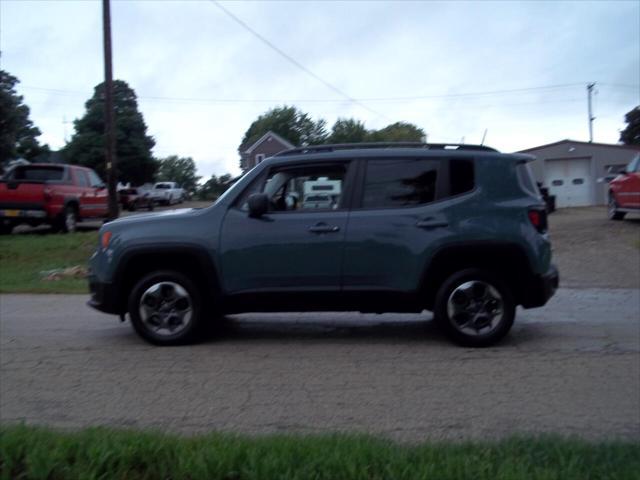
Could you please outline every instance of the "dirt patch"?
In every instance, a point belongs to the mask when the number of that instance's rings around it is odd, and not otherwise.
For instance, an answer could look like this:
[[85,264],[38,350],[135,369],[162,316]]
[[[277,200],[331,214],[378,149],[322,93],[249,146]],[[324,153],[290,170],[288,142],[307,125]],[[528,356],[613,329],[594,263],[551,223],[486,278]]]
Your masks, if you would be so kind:
[[551,240],[554,250],[554,262],[559,267],[562,287],[640,288],[640,215],[628,215],[624,221],[616,221],[608,220],[605,207],[588,207],[582,208],[560,209],[549,216]]

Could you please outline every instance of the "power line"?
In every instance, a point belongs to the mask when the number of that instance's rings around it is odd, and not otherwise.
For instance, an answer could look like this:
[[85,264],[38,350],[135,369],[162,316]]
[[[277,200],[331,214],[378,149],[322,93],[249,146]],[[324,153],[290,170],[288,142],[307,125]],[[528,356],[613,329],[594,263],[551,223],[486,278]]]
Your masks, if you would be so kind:
[[[458,98],[469,97],[478,97],[502,95],[506,95],[514,93],[531,93],[542,90],[559,89],[573,87],[579,87],[584,88],[584,83],[571,83],[573,84],[553,85],[477,92],[448,93],[444,94],[424,95],[393,97],[374,97],[355,99],[357,101],[388,102],[413,101],[431,99]],[[144,95],[137,98],[144,100],[154,100],[161,101],[178,102],[243,103],[340,103],[345,100],[329,99],[256,99],[232,98],[188,97],[143,96]],[[31,90],[69,96],[74,96],[78,95],[87,96],[87,92],[21,85],[21,88]]]
[[303,65],[294,58],[289,55],[263,36],[226,8],[216,0],[209,0],[229,17],[257,38],[266,45],[292,64],[312,77],[339,95],[343,97],[352,103],[358,105],[372,113],[388,120],[384,115],[372,109],[358,100],[352,97],[334,85],[330,83]]
[[612,87],[621,88],[633,89],[639,91],[640,91],[640,84],[635,85],[631,84],[626,84],[606,83],[599,83],[599,85],[603,85]]

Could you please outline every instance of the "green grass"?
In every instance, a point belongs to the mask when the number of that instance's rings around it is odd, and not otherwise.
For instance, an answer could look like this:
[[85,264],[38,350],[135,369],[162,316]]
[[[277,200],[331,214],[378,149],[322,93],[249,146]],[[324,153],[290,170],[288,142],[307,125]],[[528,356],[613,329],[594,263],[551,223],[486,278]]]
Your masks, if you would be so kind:
[[163,434],[93,428],[78,432],[64,432],[25,426],[0,427],[0,479],[7,479],[203,479],[211,480],[330,479],[395,479],[471,479],[475,480],[534,479],[546,480],[637,479],[640,474],[640,443],[622,442],[591,443],[580,440],[555,437],[517,438],[496,442],[432,443],[410,446],[365,436],[332,435],[328,436],[279,436],[251,437],[217,434],[187,438]]
[[53,269],[71,267],[77,265],[86,266],[89,258],[97,244],[97,231],[68,234],[14,234],[0,237],[0,293],[84,293],[88,292],[86,279],[66,278],[55,281],[44,281],[40,272]]

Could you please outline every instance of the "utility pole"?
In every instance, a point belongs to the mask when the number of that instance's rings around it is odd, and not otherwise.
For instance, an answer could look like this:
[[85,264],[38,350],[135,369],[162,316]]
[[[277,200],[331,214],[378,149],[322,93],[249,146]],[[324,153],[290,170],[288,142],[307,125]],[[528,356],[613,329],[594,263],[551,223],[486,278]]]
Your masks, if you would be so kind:
[[588,102],[588,108],[589,130],[589,143],[593,142],[593,120],[595,120],[592,111],[592,98],[593,90],[596,84],[595,82],[587,84]]
[[105,154],[108,188],[108,201],[109,209],[108,218],[113,219],[117,218],[119,214],[119,208],[117,198],[116,184],[117,166],[114,125],[112,62],[111,35],[110,0],[102,0],[103,12],[103,30],[105,82],[104,86],[105,104]]

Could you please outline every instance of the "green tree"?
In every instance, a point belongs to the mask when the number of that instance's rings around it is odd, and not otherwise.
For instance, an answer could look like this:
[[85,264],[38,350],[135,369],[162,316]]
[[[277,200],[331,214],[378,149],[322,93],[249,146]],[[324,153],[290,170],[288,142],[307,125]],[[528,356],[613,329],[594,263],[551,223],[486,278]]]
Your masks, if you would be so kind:
[[335,144],[346,143],[358,143],[366,141],[369,133],[365,127],[364,123],[354,119],[339,119],[333,125],[331,133],[327,139],[327,143]]
[[210,179],[205,182],[198,190],[198,198],[202,200],[214,200],[224,193],[231,185],[232,176],[229,174],[224,174],[219,177],[213,174]]
[[41,154],[49,151],[49,147],[40,145],[37,139],[41,134],[40,130],[34,126],[29,117],[30,111],[27,105],[23,104],[23,97],[17,94],[16,89],[19,80],[4,70],[0,70],[0,167],[7,164],[11,161],[20,158],[31,160]]
[[197,184],[201,177],[196,175],[196,165],[192,158],[188,157],[180,157],[173,155],[159,160],[157,176],[157,181],[173,181],[179,183],[184,190],[192,192],[196,189]]
[[620,141],[627,145],[640,145],[640,104],[625,114],[625,121],[627,125],[625,129],[621,131],[620,137]]
[[268,131],[272,131],[295,145],[304,145],[324,143],[327,137],[326,126],[326,122],[323,120],[314,121],[308,114],[303,112],[292,106],[283,106],[274,108],[261,115],[253,122],[245,133],[241,143],[238,148],[240,154]]
[[[122,183],[130,182],[137,185],[152,181],[158,166],[152,155],[151,150],[155,144],[154,139],[147,134],[147,127],[138,106],[135,92],[123,80],[115,80],[113,84],[113,91],[116,139],[117,177]],[[84,165],[94,169],[105,178],[104,110],[104,82],[95,87],[93,96],[85,103],[86,111],[83,117],[74,121],[75,132],[69,143],[63,148],[63,156],[67,162]]]
[[394,142],[407,141],[420,142],[424,140],[425,133],[422,129],[408,122],[397,122],[379,130],[370,132],[368,136],[368,141],[379,142]]

